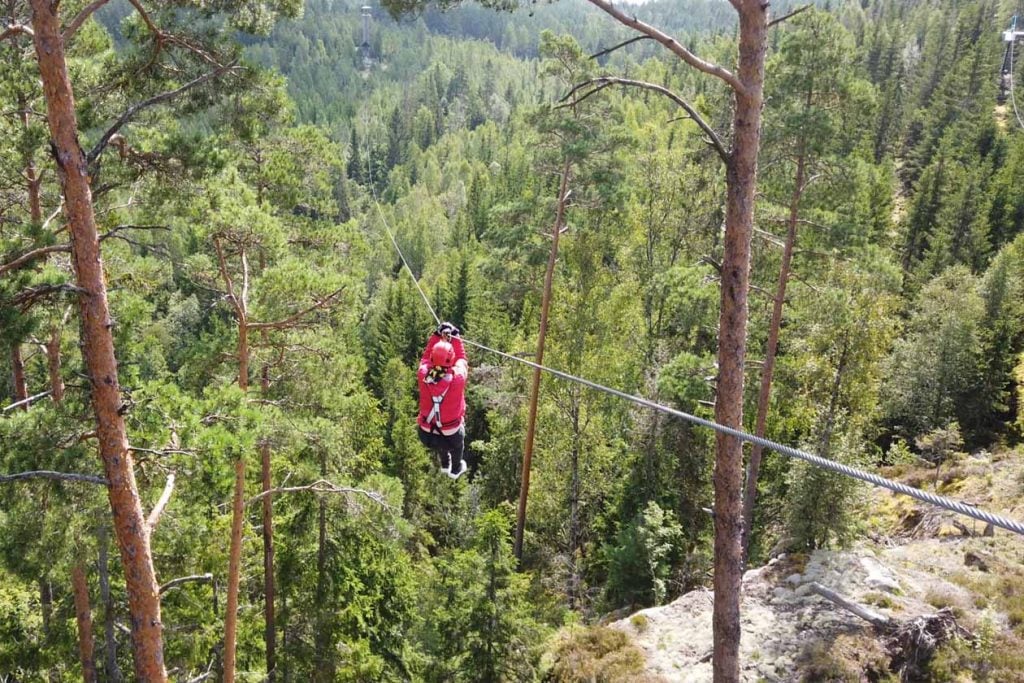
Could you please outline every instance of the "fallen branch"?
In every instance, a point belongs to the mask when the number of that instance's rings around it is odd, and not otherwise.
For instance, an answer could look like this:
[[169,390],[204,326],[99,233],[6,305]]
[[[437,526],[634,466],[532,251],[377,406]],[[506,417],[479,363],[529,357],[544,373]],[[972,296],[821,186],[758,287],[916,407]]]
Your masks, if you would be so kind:
[[816,582],[811,582],[809,586],[811,591],[838,606],[867,621],[876,627],[885,630],[890,629],[893,625],[893,621],[889,618],[851,601],[846,598]]
[[105,478],[93,475],[80,474],[76,473],[66,473],[51,471],[31,471],[7,475],[0,475],[0,483],[4,483],[29,479],[45,479],[61,481],[68,481],[95,484],[104,486],[108,486],[108,482]]

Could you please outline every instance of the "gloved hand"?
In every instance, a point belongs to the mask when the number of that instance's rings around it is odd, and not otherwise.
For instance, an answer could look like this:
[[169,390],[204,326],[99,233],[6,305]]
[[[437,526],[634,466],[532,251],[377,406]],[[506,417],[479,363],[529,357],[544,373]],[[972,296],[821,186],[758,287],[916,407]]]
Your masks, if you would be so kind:
[[459,328],[453,324],[447,321],[442,323],[437,327],[436,333],[443,338],[447,340],[452,336],[459,336],[461,332]]

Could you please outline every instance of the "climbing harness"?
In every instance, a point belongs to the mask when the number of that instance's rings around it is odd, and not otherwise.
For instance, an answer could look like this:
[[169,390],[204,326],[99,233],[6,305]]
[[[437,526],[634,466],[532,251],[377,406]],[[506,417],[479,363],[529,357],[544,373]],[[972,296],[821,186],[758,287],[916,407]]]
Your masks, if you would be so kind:
[[449,384],[440,395],[435,396],[431,396],[433,405],[425,420],[431,427],[431,432],[443,435],[440,409],[443,401],[451,385]]

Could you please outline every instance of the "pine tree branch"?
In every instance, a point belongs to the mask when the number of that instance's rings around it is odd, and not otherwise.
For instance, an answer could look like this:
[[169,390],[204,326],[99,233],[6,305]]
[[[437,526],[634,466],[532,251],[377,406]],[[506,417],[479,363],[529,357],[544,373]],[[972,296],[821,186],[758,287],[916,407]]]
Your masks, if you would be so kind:
[[246,313],[241,303],[235,294],[233,282],[228,270],[225,256],[219,237],[214,237],[214,245],[218,260],[218,265],[219,271],[227,289],[227,296],[231,301],[241,321],[245,321]]
[[179,577],[169,581],[159,588],[159,594],[162,595],[175,588],[186,583],[192,582],[213,583],[213,573],[205,573],[207,574],[192,575]]
[[[595,90],[612,85],[621,85],[650,90],[666,96],[687,112],[690,117],[710,139],[710,144],[716,151],[724,164],[729,165],[729,156],[720,137],[714,130],[687,101],[667,88],[650,82],[622,78],[610,76],[601,76],[575,85],[561,101],[567,100],[583,87],[596,86]],[[583,96],[585,98],[594,92],[590,92]],[[573,101],[577,104],[582,98]]]
[[349,495],[354,494],[366,497],[387,510],[392,510],[392,506],[388,504],[380,493],[359,488],[349,487],[342,487],[322,479],[303,486],[280,487],[264,491],[246,501],[246,506],[259,502],[265,497],[279,494],[303,492],[323,493]]
[[327,305],[344,291],[343,287],[330,294],[322,300],[318,301],[313,305],[287,318],[273,322],[263,323],[248,323],[247,326],[250,330],[260,331],[261,330],[273,330],[284,329],[294,325],[302,318],[310,313]]
[[20,34],[25,35],[30,37],[34,37],[34,33],[31,28],[25,25],[14,23],[10,23],[0,35],[0,42]]
[[807,4],[783,16],[768,22],[767,27],[770,28],[787,20],[811,8],[813,5]]
[[[674,38],[615,7],[610,0],[587,0],[592,4],[608,14],[624,25],[652,38],[678,56],[689,65],[702,72],[717,77],[729,85],[738,93],[745,93],[746,89],[737,76],[721,66],[700,58],[688,50]],[[738,0],[729,0],[735,5]]]
[[[159,499],[150,514],[147,520],[147,525],[151,533],[155,529],[164,510],[169,501],[174,488],[175,478],[174,472],[168,475],[164,489]],[[160,592],[163,592],[163,587]]]
[[600,51],[594,54],[589,56],[589,59],[595,60],[614,51],[622,48],[634,43],[642,40],[653,39],[651,35],[640,35],[627,40],[609,48]]
[[105,486],[109,485],[106,479],[98,476],[74,473],[66,473],[51,471],[31,471],[7,475],[0,475],[0,483],[4,483],[22,480],[33,479],[46,479],[60,481],[70,481],[74,482],[95,484]]
[[5,264],[0,264],[0,277],[8,272],[22,268],[33,261],[52,253],[65,252],[70,252],[70,245],[66,244],[61,244],[42,247],[30,251]]
[[51,391],[48,390],[43,392],[18,401],[3,408],[1,412],[7,412],[13,410],[22,406],[29,405],[40,399],[50,395]]
[[95,0],[82,10],[71,22],[65,29],[62,36],[65,44],[69,43],[75,34],[88,18],[95,12],[109,2],[109,0]]
[[145,109],[170,100],[208,81],[213,79],[234,68],[237,59],[202,75],[174,90],[164,92],[141,102],[135,104],[128,108],[103,135],[87,156],[87,161],[92,165],[109,143],[111,138],[138,113]]

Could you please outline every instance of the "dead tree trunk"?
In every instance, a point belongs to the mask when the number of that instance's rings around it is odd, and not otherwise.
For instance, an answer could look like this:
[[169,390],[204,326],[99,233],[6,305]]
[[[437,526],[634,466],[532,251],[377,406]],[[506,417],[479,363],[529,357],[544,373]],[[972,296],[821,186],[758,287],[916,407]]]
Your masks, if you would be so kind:
[[46,0],[31,0],[34,43],[47,106],[47,115],[71,238],[72,260],[77,286],[83,291],[79,296],[82,350],[91,387],[91,400],[96,419],[100,454],[108,484],[108,493],[126,580],[132,635],[136,678],[147,683],[166,682],[158,588],[149,542],[149,533],[135,481],[134,467],[121,410],[120,390],[105,283],[86,160],[79,143],[73,93],[68,77],[57,5]]
[[[563,168],[556,211],[556,218],[552,235],[552,243],[546,270],[542,295],[540,323],[538,333],[537,352],[534,360],[537,365],[543,364],[544,352],[554,268],[557,261],[559,238],[563,226],[568,184],[571,171],[571,162],[566,159]],[[514,554],[518,561],[522,561],[523,541],[535,431],[541,370],[535,367],[532,379],[526,437],[522,464],[521,489],[517,513],[517,523],[514,542]]]
[[[718,356],[719,370],[715,408],[716,423],[742,430],[744,372],[750,256],[760,131],[767,24],[767,3],[751,0],[732,0],[739,12],[740,32],[738,77],[744,88],[735,92],[733,127],[733,146],[727,171],[728,182],[724,250],[721,274],[721,301]],[[716,459],[714,471],[714,542],[713,675],[715,683],[739,683],[740,614],[739,609],[742,569],[742,509],[743,461],[742,444],[737,438],[718,433],[716,437]]]
[[[712,130],[688,104],[687,112],[710,137],[726,164],[727,198],[723,260],[721,266],[721,304],[719,330],[719,370],[715,408],[716,422],[741,430],[750,256],[760,133],[769,3],[759,0],[729,0],[739,16],[738,68],[735,74],[690,52],[681,42],[625,12],[609,0],[587,0],[621,23],[656,41],[694,69],[725,81],[734,92],[732,149],[727,154]],[[715,502],[715,538],[713,638],[713,674],[715,683],[733,683],[739,681],[739,594],[742,569],[742,491],[743,485],[742,444],[734,437],[717,434],[714,480]]]
[[[765,437],[767,416],[785,297],[797,232],[800,202],[804,188],[805,162],[806,157],[802,152],[797,159],[794,190],[791,198],[787,232],[769,329],[759,391],[755,427],[755,434],[761,438]],[[744,512],[744,560],[746,559],[753,522],[753,513],[757,492],[757,483],[763,448],[755,443],[752,448],[747,471],[743,508]]]
[[87,581],[84,566],[76,563],[72,570],[72,578],[78,635],[79,652],[83,673],[84,683],[97,683],[97,674],[95,666],[91,612]]

